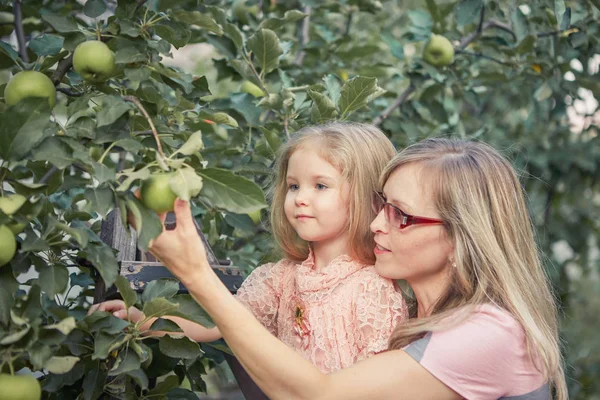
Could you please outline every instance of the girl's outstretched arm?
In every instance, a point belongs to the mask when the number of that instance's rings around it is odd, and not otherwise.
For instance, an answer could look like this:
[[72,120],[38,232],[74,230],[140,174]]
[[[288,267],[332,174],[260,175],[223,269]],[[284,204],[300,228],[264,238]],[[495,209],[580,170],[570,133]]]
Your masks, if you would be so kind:
[[212,270],[208,262],[200,238],[196,232],[189,204],[177,199],[175,206],[177,228],[165,231],[151,243],[150,250],[187,287],[189,292],[212,317],[235,355],[253,379],[271,399],[387,399],[410,398],[452,400],[461,398],[434,377],[403,351],[399,350],[382,353],[332,375],[325,375],[309,362],[268,332],[243,305],[233,297]]
[[[210,342],[220,339],[222,335],[217,327],[209,328],[203,326],[199,324],[180,317],[168,316],[164,316],[163,319],[168,319],[176,323],[182,330],[184,335],[193,340],[199,342]],[[124,320],[128,318],[128,314],[125,304],[122,300],[110,300],[92,305],[88,311],[88,315],[96,311],[102,311],[111,313],[115,316]],[[150,327],[158,318],[151,318],[140,327],[140,331],[145,331],[145,335],[150,336],[163,336],[170,333],[161,331],[149,331]],[[142,321],[146,318],[143,312],[133,306],[129,308],[129,320],[134,323]]]

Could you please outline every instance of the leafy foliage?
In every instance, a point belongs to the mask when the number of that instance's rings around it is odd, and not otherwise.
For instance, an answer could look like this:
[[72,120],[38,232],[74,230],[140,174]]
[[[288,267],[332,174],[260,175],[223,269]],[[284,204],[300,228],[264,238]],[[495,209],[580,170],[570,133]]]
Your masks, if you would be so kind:
[[[306,124],[344,118],[372,122],[384,128],[398,148],[431,135],[454,135],[483,140],[503,150],[520,167],[552,279],[565,311],[563,334],[572,398],[600,398],[597,379],[600,363],[594,323],[600,288],[598,269],[598,179],[600,164],[597,99],[600,39],[598,2],[547,0],[531,5],[479,0],[409,2],[347,1],[277,1],[249,3],[242,13],[234,12],[231,2],[96,0],[77,2],[29,0],[17,2],[0,1],[0,18],[16,15],[16,28],[0,19],[3,39],[0,43],[1,93],[11,75],[23,69],[47,73],[59,90],[57,105],[51,110],[46,99],[29,98],[11,107],[0,101],[0,223],[18,231],[18,253],[0,272],[0,354],[3,372],[24,367],[43,372],[43,388],[48,398],[98,398],[109,395],[119,398],[185,398],[192,393],[179,385],[187,377],[193,391],[206,391],[202,376],[220,360],[213,350],[177,336],[178,327],[160,318],[153,328],[174,332],[174,337],[144,339],[139,326],[104,313],[86,314],[97,283],[116,284],[128,304],[136,304],[151,316],[177,315],[210,325],[210,319],[189,296],[177,295],[174,282],[156,281],[138,297],[119,276],[115,252],[99,239],[101,221],[113,210],[134,215],[142,249],[160,230],[159,220],[132,195],[142,182],[160,171],[177,170],[179,177],[172,190],[189,197],[218,258],[228,258],[246,271],[274,256],[270,238],[262,224],[256,225],[247,214],[266,209],[265,192],[275,151],[288,136]],[[114,52],[118,72],[104,83],[89,84],[72,69],[71,54],[81,42],[100,39]],[[453,65],[438,69],[424,62],[420,53],[432,32],[450,38],[457,52]],[[170,60],[188,49],[203,54],[198,68],[183,70]],[[241,88],[246,81],[258,86],[259,93],[249,94]]]

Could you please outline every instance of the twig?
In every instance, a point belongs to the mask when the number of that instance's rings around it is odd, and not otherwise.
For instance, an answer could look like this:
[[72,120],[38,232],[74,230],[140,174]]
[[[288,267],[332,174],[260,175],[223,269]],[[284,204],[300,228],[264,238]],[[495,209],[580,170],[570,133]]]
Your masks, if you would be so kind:
[[73,57],[73,53],[70,56],[60,61],[57,67],[52,76],[52,80],[55,86],[57,86],[62,80],[62,79],[72,66]]
[[157,148],[160,155],[164,160],[165,157],[159,137],[156,129],[151,118],[141,103],[136,97],[131,95],[123,96],[124,100],[134,103],[139,110],[140,110],[147,120],[151,128],[154,137],[157,144]]
[[[481,36],[483,32],[491,28],[501,29],[511,34],[513,40],[517,40],[516,35],[509,25],[505,23],[492,19],[483,22],[483,18],[481,18],[477,30],[473,32],[467,36],[463,38],[457,48],[461,50],[466,48],[469,44],[480,36]],[[482,8],[481,16],[483,17],[484,13],[484,8]]]
[[299,33],[299,43],[300,49],[294,61],[294,65],[301,66],[305,55],[304,49],[303,51],[304,46],[308,43],[309,37],[310,18],[311,8],[310,6],[305,6],[303,12],[307,15],[302,22],[301,29]]
[[506,62],[484,54],[479,52],[472,52],[464,50],[458,49],[454,51],[457,53],[455,54],[463,54],[478,57],[487,59],[503,65],[514,67],[513,63]]
[[552,31],[548,32],[544,32],[536,34],[537,37],[546,37],[553,36],[564,33],[564,32],[573,31],[569,33],[575,33],[580,31],[580,29],[578,28],[567,28],[567,29]]
[[21,0],[13,0],[14,26],[18,44],[19,48],[19,53],[21,58],[25,63],[29,63],[28,57],[23,26],[22,23],[22,19]]
[[75,92],[69,89],[65,88],[56,88],[56,90],[65,94],[72,97],[79,97],[83,95],[83,93],[81,92]]
[[373,125],[378,126],[390,115],[392,111],[406,101],[410,94],[415,90],[415,86],[411,83],[408,88],[395,99],[393,103],[392,103],[380,114],[372,121]]
[[344,36],[348,36],[350,32],[353,16],[354,12],[350,11],[347,18],[346,25],[345,29]]
[[51,178],[58,170],[59,169],[55,166],[52,166],[50,170],[40,179],[38,183],[43,184],[47,183]]

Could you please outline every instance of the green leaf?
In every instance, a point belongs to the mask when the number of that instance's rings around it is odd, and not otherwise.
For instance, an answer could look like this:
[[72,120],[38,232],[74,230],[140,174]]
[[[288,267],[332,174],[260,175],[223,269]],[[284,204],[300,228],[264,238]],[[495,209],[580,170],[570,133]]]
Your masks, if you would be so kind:
[[6,55],[15,63],[16,63],[18,58],[19,58],[19,54],[8,44],[2,41],[0,41],[0,53],[4,53]]
[[175,21],[166,20],[162,20],[154,25],[154,30],[157,35],[171,44],[176,48],[179,48],[186,45],[190,39],[191,34],[188,28],[184,25],[180,23]]
[[207,119],[217,123],[224,124],[236,128],[238,127],[238,122],[232,117],[226,113],[222,112],[216,112],[205,110],[201,110],[199,114],[199,118],[203,119]]
[[56,374],[64,374],[70,371],[74,366],[80,359],[79,357],[69,356],[54,356],[44,363],[44,368],[51,373]]
[[527,36],[529,31],[527,18],[518,7],[513,8],[515,9],[511,9],[511,15],[512,27],[517,39],[517,43],[519,43]]
[[97,115],[97,126],[100,127],[110,125],[112,124],[119,118],[124,114],[129,111],[132,107],[129,102],[124,101],[121,97],[115,96],[107,96],[104,100],[101,108]]
[[89,237],[87,229],[72,227],[62,223],[57,224],[57,228],[65,232],[77,241],[78,245],[82,248],[85,248],[87,245]]
[[0,113],[0,138],[2,138],[2,144],[0,147],[0,157],[6,160],[20,160],[33,148],[38,145],[43,138],[45,128],[49,125],[50,111],[49,105],[47,100],[42,98],[28,98],[9,108],[9,112],[4,112]]
[[199,194],[203,186],[203,181],[202,177],[198,175],[194,169],[190,168],[181,168],[175,172],[169,182],[169,185],[172,191],[182,200],[188,201]]
[[525,54],[531,52],[535,46],[536,41],[537,39],[535,35],[528,35],[520,42],[515,51],[519,54]]
[[129,281],[123,275],[119,275],[115,281],[115,285],[117,288],[127,308],[134,306],[137,300],[137,296],[135,291],[131,287]]
[[152,325],[150,326],[149,331],[173,332],[183,332],[181,328],[174,321],[162,318],[158,318],[158,319],[154,321]]
[[262,29],[258,31],[248,39],[247,44],[248,49],[253,52],[254,57],[253,62],[261,71],[264,76],[279,66],[279,56],[283,54],[283,51],[276,33],[268,29]]
[[42,34],[29,42],[29,48],[35,53],[39,56],[46,56],[58,54],[62,48],[65,39],[61,36],[50,34]]
[[173,13],[175,19],[188,24],[195,25],[199,27],[207,30],[214,33],[219,36],[223,35],[223,29],[218,25],[214,19],[209,16],[198,11],[181,10]]
[[316,91],[312,90],[308,90],[308,94],[313,101],[313,105],[311,109],[311,121],[317,123],[321,123],[328,120],[334,119],[337,114],[337,110],[334,102],[328,97]]
[[118,49],[115,53],[115,64],[124,64],[141,62],[145,62],[147,58],[145,54],[141,52],[135,47],[127,47]]
[[112,286],[118,275],[119,269],[115,256],[111,248],[103,243],[99,244],[91,243],[86,248],[84,257],[90,261],[99,272],[107,287]]
[[96,400],[104,392],[107,373],[104,362],[98,360],[94,361],[88,361],[86,364],[86,372],[85,377],[82,383],[83,393],[84,400]]
[[127,347],[120,351],[117,359],[113,367],[108,373],[109,376],[114,376],[119,375],[133,371],[139,369],[141,365],[141,361],[139,355],[133,350],[129,347]]
[[[554,10],[558,26],[562,26],[563,19],[565,15],[566,8],[564,0],[554,0]],[[562,28],[560,29],[564,29],[566,28]]]
[[264,127],[259,127],[259,128],[263,134],[270,149],[272,154],[275,154],[281,145],[282,144],[281,140],[278,136],[276,131],[273,131],[268,129]]
[[177,310],[170,312],[168,315],[180,317],[198,323],[207,328],[211,328],[215,325],[208,313],[188,294],[176,295],[174,300],[178,302],[179,306]]
[[105,360],[113,350],[120,348],[124,344],[130,340],[131,336],[123,333],[113,334],[109,334],[104,332],[100,332],[96,337],[94,345],[94,352],[92,356],[92,360],[100,359]]
[[0,345],[6,346],[17,342],[27,335],[31,329],[30,325],[25,325],[25,327],[16,332],[9,334],[3,336],[0,341]]
[[176,152],[176,153],[184,155],[191,155],[195,154],[205,146],[202,139],[202,135],[201,131],[195,131],[188,139]]
[[142,250],[147,251],[150,241],[158,236],[162,232],[163,226],[157,214],[153,211],[141,206],[138,199],[131,194],[130,194],[126,201],[127,209],[132,212],[134,217],[138,234],[138,245]]
[[107,216],[108,212],[114,208],[114,196],[113,192],[110,188],[104,187],[102,188],[90,188],[86,189],[83,195],[84,199],[88,202],[88,206],[85,209],[91,212],[96,212],[103,217]]
[[197,172],[203,179],[203,186],[201,195],[206,198],[216,207],[237,213],[247,213],[258,210],[266,206],[264,193],[257,184],[246,178],[234,174],[228,170],[213,168],[208,168]]
[[85,15],[91,18],[96,18],[102,15],[106,10],[106,5],[103,0],[86,0],[83,10]]
[[455,10],[456,16],[456,21],[458,26],[463,26],[472,23],[476,22],[484,6],[483,0],[461,0],[457,5]]
[[38,283],[41,288],[48,296],[52,297],[57,294],[64,292],[66,289],[68,284],[69,274],[67,267],[60,265],[49,265],[46,267],[41,269],[38,281]]
[[66,32],[70,32],[79,30],[77,23],[73,18],[69,17],[52,14],[44,14],[40,17],[52,26],[56,31],[61,33]]
[[224,32],[232,41],[235,45],[238,50],[242,50],[244,45],[245,39],[243,34],[235,24],[227,23],[224,26]]
[[553,93],[552,89],[549,84],[546,82],[536,90],[534,94],[534,98],[539,102],[543,101],[551,97]]
[[290,23],[293,23],[302,19],[306,17],[308,14],[303,13],[298,10],[290,10],[285,12],[283,18],[270,18],[262,21],[258,28],[259,29],[265,29],[276,30]]
[[7,326],[10,320],[10,311],[15,302],[14,293],[20,287],[17,281],[14,277],[11,268],[0,268],[0,322],[6,326]]
[[342,88],[340,100],[338,104],[342,118],[345,118],[355,111],[367,105],[369,98],[373,95],[378,92],[377,79],[373,78],[357,76],[345,82]]
[[177,294],[179,287],[179,281],[172,279],[161,279],[157,280],[154,280],[148,283],[144,289],[142,296],[142,302],[145,303],[159,297],[166,298],[170,298]]
[[169,313],[177,311],[179,307],[179,303],[174,303],[164,298],[159,297],[152,300],[144,304],[143,311],[147,318],[154,318],[161,317],[165,315],[173,315]]
[[4,214],[8,215],[12,215],[18,211],[23,205],[27,200],[27,198],[19,194],[8,194],[0,198],[0,209]]
[[44,329],[54,329],[59,331],[63,334],[65,335],[69,335],[70,334],[72,330],[76,328],[77,324],[74,317],[67,317],[58,323],[44,326]]
[[195,359],[203,354],[198,343],[191,340],[185,336],[178,337],[170,335],[164,335],[159,340],[159,348],[162,353],[170,357],[191,360]]

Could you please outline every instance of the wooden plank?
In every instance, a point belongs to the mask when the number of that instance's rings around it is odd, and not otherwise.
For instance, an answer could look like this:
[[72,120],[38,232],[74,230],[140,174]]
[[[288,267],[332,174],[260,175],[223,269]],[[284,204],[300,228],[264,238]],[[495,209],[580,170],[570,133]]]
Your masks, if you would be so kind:
[[[176,279],[170,272],[170,271],[159,262],[131,261],[125,261],[121,263],[120,274],[128,279],[132,288],[139,292],[143,291],[146,285],[153,280],[164,278],[169,278]],[[228,265],[218,264],[211,267],[230,292],[235,294],[241,285],[244,279],[239,268]],[[180,283],[180,291],[187,294],[187,289]]]

